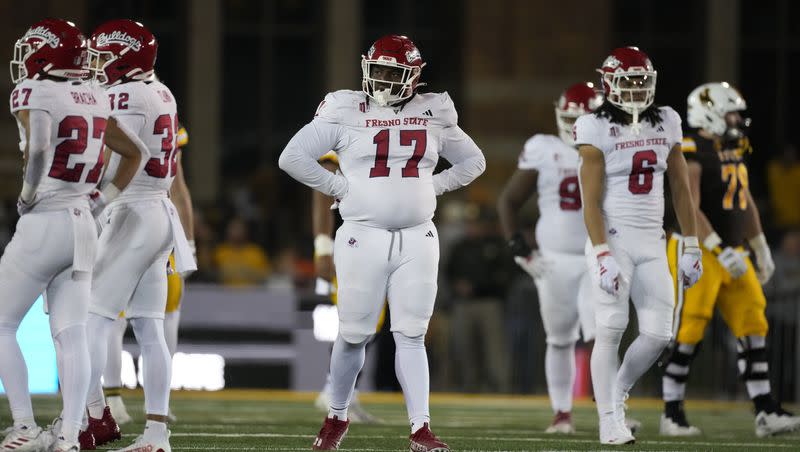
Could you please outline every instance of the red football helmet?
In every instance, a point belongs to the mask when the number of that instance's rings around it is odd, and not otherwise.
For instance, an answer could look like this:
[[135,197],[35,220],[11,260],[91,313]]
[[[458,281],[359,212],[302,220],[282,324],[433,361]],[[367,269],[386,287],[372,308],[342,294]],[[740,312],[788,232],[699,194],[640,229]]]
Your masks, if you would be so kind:
[[603,102],[603,98],[602,94],[594,89],[594,85],[588,82],[574,84],[567,88],[561,95],[555,106],[555,112],[560,138],[566,143],[574,146],[573,126],[578,117],[591,112],[598,108]]
[[71,22],[60,19],[45,19],[32,25],[21,38],[15,42],[13,58],[10,63],[11,78],[14,84],[28,78],[36,80],[46,75],[72,79],[79,79],[87,77],[89,73],[85,66],[87,58],[86,39],[80,30]]
[[598,72],[600,72],[606,99],[611,103],[624,111],[637,117],[639,113],[648,108],[654,101],[657,74],[648,56],[636,47],[622,47],[614,50],[605,60]]
[[89,66],[94,76],[100,83],[111,86],[133,80],[142,80],[153,76],[158,44],[154,36],[142,23],[125,19],[108,21],[97,28],[92,35],[89,42]]
[[[362,90],[380,105],[394,105],[411,97],[419,83],[421,71],[425,64],[417,47],[408,37],[400,35],[387,35],[377,40],[371,47],[366,55],[362,55]],[[396,76],[390,79],[376,78],[373,73],[374,68],[380,66],[396,70]]]

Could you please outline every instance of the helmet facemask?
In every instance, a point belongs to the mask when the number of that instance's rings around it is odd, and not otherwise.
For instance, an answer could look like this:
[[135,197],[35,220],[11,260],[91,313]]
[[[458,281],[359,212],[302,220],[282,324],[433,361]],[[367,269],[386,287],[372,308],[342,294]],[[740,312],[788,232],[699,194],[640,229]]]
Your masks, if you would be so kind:
[[575,142],[573,132],[573,126],[578,117],[588,112],[584,109],[573,104],[566,111],[561,109],[556,104],[555,112],[556,120],[560,139],[570,146],[574,146]]
[[[421,73],[422,66],[414,66],[398,63],[394,58],[383,56],[376,60],[371,60],[362,57],[362,88],[364,92],[382,106],[395,105],[412,97]],[[381,72],[384,78],[378,78],[376,72]]]
[[627,113],[633,116],[633,125],[638,124],[638,118],[639,114],[648,108],[654,102],[656,83],[656,72],[642,69],[630,69],[626,71],[606,72],[603,73],[603,80],[609,90],[606,97],[609,102]]

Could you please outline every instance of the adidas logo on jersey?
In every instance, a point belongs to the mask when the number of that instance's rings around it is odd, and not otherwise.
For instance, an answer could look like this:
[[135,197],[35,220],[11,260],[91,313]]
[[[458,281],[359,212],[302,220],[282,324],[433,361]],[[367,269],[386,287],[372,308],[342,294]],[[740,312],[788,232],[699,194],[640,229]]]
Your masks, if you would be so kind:
[[429,230],[426,234],[426,235],[424,236],[433,238],[434,236],[434,234]]
[[423,114],[424,116],[433,117],[433,112],[432,114],[431,110],[426,110]]
[[659,125],[658,129],[657,127],[657,132],[663,132],[666,130],[662,127],[664,126]]
[[609,136],[614,137],[620,136],[619,135],[619,131],[618,127],[614,126],[609,129]]

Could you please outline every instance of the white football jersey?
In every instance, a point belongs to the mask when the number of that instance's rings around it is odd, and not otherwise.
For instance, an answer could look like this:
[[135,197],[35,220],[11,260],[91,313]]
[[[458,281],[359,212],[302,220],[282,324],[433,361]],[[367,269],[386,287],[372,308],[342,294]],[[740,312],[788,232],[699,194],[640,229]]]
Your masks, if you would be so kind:
[[560,253],[583,255],[587,234],[583,219],[577,169],[579,157],[576,149],[566,144],[558,136],[539,134],[527,140],[518,162],[518,169],[538,171],[537,183],[539,218],[536,224],[536,240],[539,248]]
[[[16,85],[10,96],[10,110],[13,115],[22,110],[40,110],[48,113],[52,121],[50,136],[50,148],[45,151],[43,175],[37,188],[37,196],[43,200],[40,205],[50,207],[61,207],[74,199],[83,198],[95,187],[101,176],[103,163],[101,150],[107,121],[110,111],[102,88],[90,83],[79,81],[26,80]],[[21,122],[17,120],[20,139],[20,150],[24,151],[27,145],[26,132]]]
[[[135,81],[106,88],[106,94],[112,110],[111,114],[121,125],[136,128],[132,132],[136,133],[149,150],[149,156],[144,156],[140,170],[119,197],[120,200],[140,199],[166,197],[177,170],[177,142],[179,127],[176,102],[168,87],[158,81]],[[112,180],[116,172],[120,159],[118,154],[112,153],[110,162],[103,178],[102,187]]]
[[608,119],[589,114],[579,117],[575,124],[576,143],[592,145],[604,153],[606,178],[602,206],[602,211],[607,225],[617,224],[645,228],[662,228],[664,212],[664,173],[667,168],[667,159],[671,149],[682,142],[681,118],[671,107],[659,107],[662,122],[654,126],[645,120],[639,123],[639,133],[634,133],[630,125],[622,125],[611,123]]
[[[434,183],[433,172],[440,156],[481,155],[480,151],[470,137],[457,126],[457,114],[448,93],[432,93],[416,94],[400,110],[371,103],[363,92],[342,90],[328,94],[318,108],[315,118],[311,125],[321,122],[338,125],[335,137],[336,143],[331,148],[337,153],[341,172],[348,181],[349,191],[340,201],[339,210],[344,221],[356,221],[371,226],[389,229],[415,226],[432,219],[435,210],[437,190]],[[450,190],[460,175],[454,175],[446,184]],[[479,172],[473,176],[461,178],[463,186],[476,177]]]

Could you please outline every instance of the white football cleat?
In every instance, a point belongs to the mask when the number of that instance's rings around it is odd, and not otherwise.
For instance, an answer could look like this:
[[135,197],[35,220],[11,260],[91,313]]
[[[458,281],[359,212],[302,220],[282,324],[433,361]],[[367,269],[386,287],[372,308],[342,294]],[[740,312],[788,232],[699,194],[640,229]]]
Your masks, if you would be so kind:
[[79,443],[72,443],[68,442],[62,438],[58,438],[55,442],[52,447],[47,452],[79,452],[80,448]]
[[555,415],[551,425],[546,428],[545,433],[550,434],[573,434],[576,432],[571,416],[571,412],[562,412],[558,411]]
[[172,450],[168,440],[169,432],[168,430],[167,438],[162,438],[157,440],[149,439],[145,439],[143,435],[139,435],[136,439],[133,444],[125,448],[116,450],[113,452],[171,452]]
[[794,416],[780,408],[779,410],[771,413],[765,411],[761,411],[757,414],[754,422],[756,436],[760,438],[773,435],[791,432],[800,429],[800,417]]
[[121,396],[110,396],[106,398],[107,406],[110,408],[112,417],[116,420],[117,425],[123,425],[134,421],[127,411],[126,407],[123,401]]
[[12,427],[0,445],[0,450],[11,452],[23,452],[27,451],[38,452],[46,449],[47,445],[43,442],[42,433],[42,429],[37,426],[29,428],[26,427],[18,428]]
[[614,414],[601,416],[599,428],[601,444],[608,445],[616,445],[631,444],[635,442],[635,439],[628,429],[620,422]]
[[683,426],[680,421],[675,420],[663,414],[661,416],[659,434],[665,436],[683,437],[692,436],[697,436],[702,433],[700,429],[685,422]]

